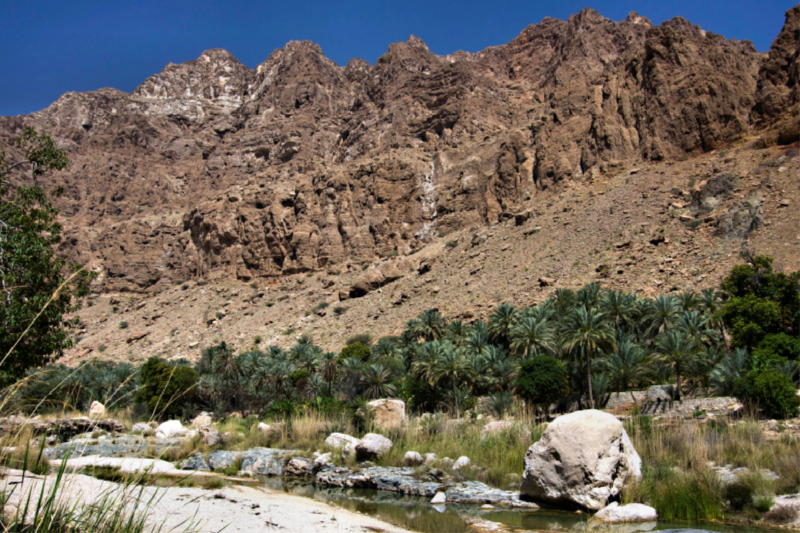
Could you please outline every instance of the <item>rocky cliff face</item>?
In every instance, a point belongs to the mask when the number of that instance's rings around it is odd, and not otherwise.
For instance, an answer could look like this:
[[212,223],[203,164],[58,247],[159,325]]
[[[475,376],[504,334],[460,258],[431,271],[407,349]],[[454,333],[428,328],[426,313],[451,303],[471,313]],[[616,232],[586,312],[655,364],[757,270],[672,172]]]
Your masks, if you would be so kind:
[[323,269],[349,260],[364,261],[417,250],[436,235],[497,220],[532,206],[542,191],[567,187],[570,180],[590,181],[618,173],[636,162],[666,160],[717,149],[767,117],[784,116],[798,101],[798,6],[787,13],[787,23],[767,59],[748,42],[729,41],[678,18],[657,26],[635,13],[615,23],[588,9],[563,21],[548,18],[525,29],[512,42],[473,54],[461,52],[444,57],[433,54],[418,37],[392,45],[373,67],[357,58],[340,68],[310,42],[292,42],[271,54],[254,72],[223,50],[207,50],[196,61],[168,66],[129,94],[107,88],[89,93],[67,93],[46,109],[28,116],[0,118],[0,142],[7,143],[25,124],[53,134],[70,153],[71,168],[57,177],[67,190],[60,204],[68,232],[63,247],[77,260],[103,270],[99,283],[105,290],[152,291],[187,278],[261,278]]

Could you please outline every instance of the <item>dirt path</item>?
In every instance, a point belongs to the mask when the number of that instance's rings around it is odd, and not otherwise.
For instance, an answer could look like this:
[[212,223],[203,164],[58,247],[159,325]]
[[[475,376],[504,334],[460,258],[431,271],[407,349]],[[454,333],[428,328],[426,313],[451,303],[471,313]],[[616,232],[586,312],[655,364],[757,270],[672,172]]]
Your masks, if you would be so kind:
[[[188,530],[211,533],[223,531],[232,532],[280,531],[286,533],[328,532],[333,533],[361,533],[365,532],[410,533],[406,530],[369,517],[332,506],[326,503],[290,494],[250,486],[229,486],[221,489],[209,490],[200,488],[162,487],[145,487],[142,493],[143,499],[150,499],[155,493],[155,500],[148,510],[147,524],[155,528],[161,527],[161,533]],[[116,496],[121,495],[122,485],[79,474],[69,474],[61,492],[65,502],[72,503],[79,501],[84,504],[97,501],[107,495]],[[7,505],[17,505],[22,494],[25,498],[31,491],[35,502],[44,481],[46,489],[52,485],[55,476],[26,476],[23,484],[20,471],[6,470],[0,485],[0,490],[8,491],[11,486],[16,487]]]

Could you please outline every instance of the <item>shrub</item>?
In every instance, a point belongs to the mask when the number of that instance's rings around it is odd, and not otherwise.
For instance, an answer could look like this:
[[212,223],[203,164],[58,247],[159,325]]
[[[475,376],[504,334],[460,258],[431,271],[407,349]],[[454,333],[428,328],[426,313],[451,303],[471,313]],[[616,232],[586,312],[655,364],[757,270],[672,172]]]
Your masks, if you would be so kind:
[[775,501],[774,497],[770,494],[757,494],[753,499],[753,504],[756,510],[757,510],[761,513],[765,513],[769,512],[773,505]]
[[127,329],[128,325],[128,322],[124,321],[121,321],[119,325],[120,329]]
[[754,371],[736,381],[734,388],[734,395],[742,401],[759,407],[763,415],[769,418],[788,418],[797,416],[799,402],[797,392],[789,377],[771,370],[764,371]]
[[333,311],[334,315],[338,316],[342,314],[347,311],[348,307],[337,306],[333,308]]
[[516,386],[517,394],[528,403],[538,406],[546,406],[565,396],[568,392],[568,373],[562,363],[556,359],[548,356],[537,356],[532,359],[524,361],[520,368]]
[[193,390],[198,380],[196,371],[188,366],[173,366],[156,357],[152,357],[141,367],[140,374],[141,387],[136,395],[136,401],[146,403],[151,413],[158,417],[173,416],[181,415],[184,407],[193,401]]
[[367,361],[371,355],[371,351],[367,346],[360,342],[356,342],[348,345],[340,351],[340,359],[344,360],[351,357],[355,357],[363,361]]
[[747,484],[740,481],[736,481],[726,486],[724,492],[724,499],[728,501],[732,509],[739,511],[743,509],[753,501],[753,488]]

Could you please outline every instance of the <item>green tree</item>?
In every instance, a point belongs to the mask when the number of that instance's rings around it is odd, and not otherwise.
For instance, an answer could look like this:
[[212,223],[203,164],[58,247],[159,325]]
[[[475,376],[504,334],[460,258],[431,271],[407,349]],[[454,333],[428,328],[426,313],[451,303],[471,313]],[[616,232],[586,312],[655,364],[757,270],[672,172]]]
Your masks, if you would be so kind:
[[415,338],[427,341],[432,341],[441,339],[445,335],[446,329],[445,321],[441,314],[436,309],[429,309],[419,314],[417,318],[409,322],[407,328]]
[[529,314],[523,314],[513,324],[510,331],[511,344],[511,348],[518,353],[523,353],[526,359],[535,357],[541,351],[549,352],[554,349],[552,330],[546,319],[539,319],[537,316]]
[[471,363],[471,359],[466,357],[465,350],[453,346],[448,342],[444,347],[434,365],[432,379],[436,381],[449,378],[451,382],[456,414],[457,419],[460,417],[459,397],[457,384],[460,379],[470,378],[474,376],[474,369]]
[[368,399],[384,398],[390,396],[396,395],[396,387],[391,383],[392,379],[392,374],[391,369],[385,367],[379,363],[366,366],[363,371],[362,378],[365,387],[364,392],[364,396]]
[[615,345],[614,333],[610,323],[605,320],[603,314],[591,309],[582,306],[575,309],[567,315],[562,331],[562,342],[566,350],[571,352],[583,360],[587,370],[587,378],[591,408],[595,409],[595,404],[592,385],[592,363],[593,359],[614,349]]
[[193,392],[198,380],[196,372],[190,367],[185,365],[173,366],[156,357],[152,357],[140,368],[140,388],[136,395],[136,402],[146,403],[152,415],[157,418],[180,415],[184,407],[193,400]]
[[699,348],[696,342],[690,337],[679,331],[667,331],[662,333],[656,338],[655,347],[660,354],[660,358],[670,364],[674,368],[676,376],[676,399],[680,401],[681,395],[681,375],[684,367],[697,352]]
[[517,312],[515,308],[510,304],[506,303],[502,303],[490,314],[488,325],[488,330],[489,338],[494,342],[508,348],[510,347],[511,331],[513,325],[516,320]]
[[798,416],[798,406],[800,402],[797,396],[797,390],[789,377],[772,370],[765,371],[753,371],[737,381],[734,390],[734,395],[744,402],[757,405],[767,418],[789,418]]
[[[611,382],[618,392],[630,390],[633,384],[642,382],[650,376],[650,372],[647,366],[648,359],[647,354],[638,344],[629,338],[625,337],[617,342],[615,351],[608,357],[608,369]],[[631,395],[634,401],[636,400],[631,390]]]
[[557,401],[568,393],[568,372],[561,362],[550,356],[540,356],[522,362],[517,379],[516,388],[517,394],[525,401],[531,405],[544,408]]
[[88,285],[95,275],[55,254],[54,248],[62,241],[62,227],[56,220],[59,211],[51,205],[50,198],[59,196],[62,191],[60,187],[47,191],[39,185],[38,178],[49,171],[63,170],[69,164],[65,151],[57,148],[50,135],[38,134],[31,128],[26,128],[16,142],[22,154],[15,163],[6,162],[5,153],[0,153],[0,298],[4,299],[0,311],[0,381],[7,383],[23,376],[28,368],[42,366],[73,345],[63,316],[78,309],[81,298],[88,293]]

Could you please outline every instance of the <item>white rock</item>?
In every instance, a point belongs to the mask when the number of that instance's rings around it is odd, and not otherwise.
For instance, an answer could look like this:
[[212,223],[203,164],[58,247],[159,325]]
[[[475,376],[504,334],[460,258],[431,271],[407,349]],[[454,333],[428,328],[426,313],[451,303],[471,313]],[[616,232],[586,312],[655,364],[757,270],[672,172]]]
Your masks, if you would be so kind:
[[141,422],[133,425],[131,430],[133,434],[134,433],[139,434],[139,433],[144,434],[152,432],[152,429],[150,425],[146,423]]
[[393,445],[392,441],[381,435],[373,433],[368,433],[355,447],[356,455],[359,460],[366,460],[380,457],[392,449]]
[[657,521],[657,513],[654,508],[641,504],[636,503],[620,506],[617,501],[612,503],[596,513],[593,517],[599,520],[610,523],[635,522]]
[[202,440],[205,445],[209,447],[213,447],[223,443],[223,438],[221,433],[217,430],[208,426],[204,426],[199,428],[199,432],[202,437]]
[[446,503],[446,494],[443,492],[437,492],[430,502],[432,504],[441,504]]
[[257,425],[257,430],[263,434],[268,437],[279,437],[284,427],[283,423],[278,423],[270,425],[262,422]]
[[329,452],[320,455],[314,459],[314,467],[321,467],[331,462],[332,454]]
[[325,444],[332,448],[343,448],[349,444],[353,446],[357,445],[360,441],[360,440],[352,436],[340,433],[333,433],[325,439]]
[[641,477],[641,460],[619,420],[610,414],[595,410],[584,410],[556,418],[546,429],[540,441],[531,446],[525,456],[525,467],[520,490],[521,494],[530,498],[555,503],[577,504],[587,509],[597,511],[606,506],[608,499],[619,494],[627,479]]
[[205,426],[210,426],[213,422],[211,414],[206,412],[201,412],[198,416],[193,419],[190,425],[196,427]]
[[159,425],[156,429],[156,438],[169,438],[185,436],[188,431],[178,420],[170,420]]
[[389,399],[379,399],[367,403],[373,414],[373,422],[375,426],[380,429],[392,429],[406,426],[407,422],[407,418],[405,412],[405,402],[401,400]]
[[460,456],[453,465],[453,470],[458,470],[465,467],[469,466],[471,462],[468,456]]
[[423,464],[425,460],[423,458],[418,452],[414,451],[407,451],[404,456],[403,464],[407,466],[417,466]]
[[97,401],[93,401],[90,406],[88,412],[88,416],[91,418],[97,418],[104,415],[106,410],[103,404]]
[[424,457],[424,461],[426,465],[429,465],[435,462],[438,456],[434,453],[426,453]]

